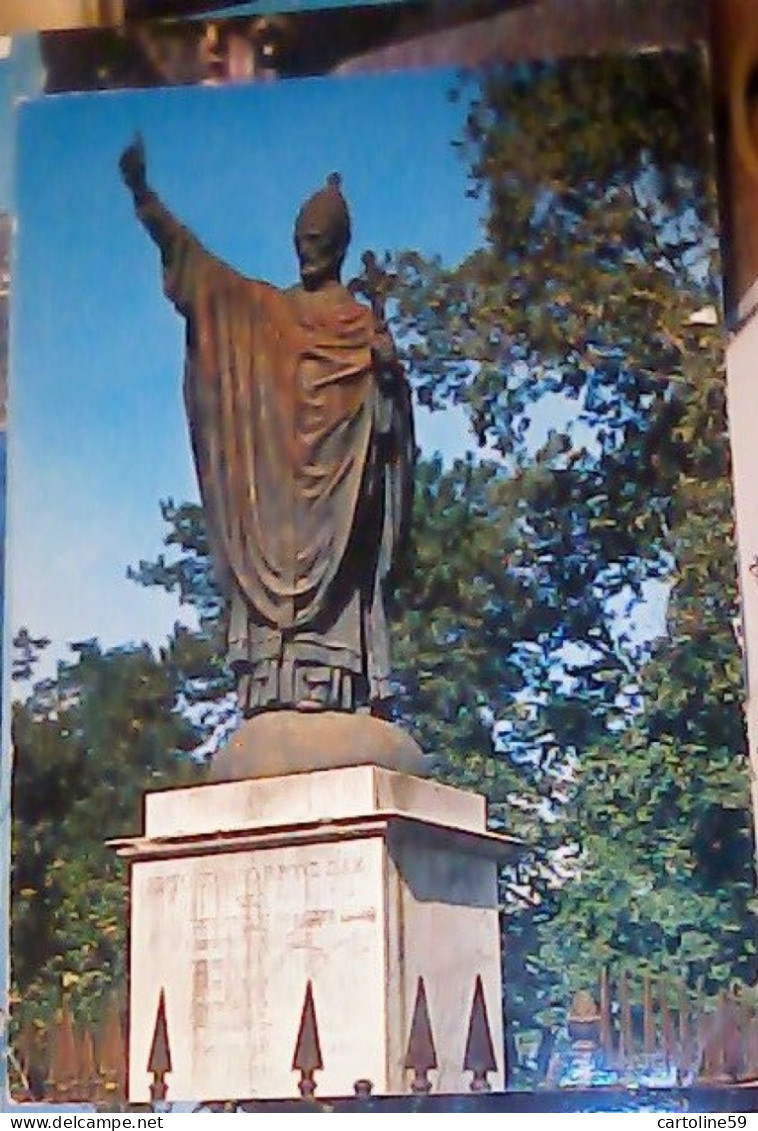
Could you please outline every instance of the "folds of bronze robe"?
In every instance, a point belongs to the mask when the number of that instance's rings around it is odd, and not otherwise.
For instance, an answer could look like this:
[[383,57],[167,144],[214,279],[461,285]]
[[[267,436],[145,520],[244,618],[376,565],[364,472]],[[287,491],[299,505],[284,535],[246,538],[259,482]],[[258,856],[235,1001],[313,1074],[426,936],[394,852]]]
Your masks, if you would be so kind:
[[166,292],[186,319],[185,401],[214,571],[229,605],[229,659],[237,675],[241,705],[246,713],[306,701],[350,711],[390,696],[389,661],[383,592],[389,572],[398,560],[409,518],[413,449],[410,401],[403,377],[378,373],[374,347],[377,331],[373,314],[339,285],[326,292],[286,291],[244,277],[216,259],[150,195],[142,203],[139,214],[161,248]]

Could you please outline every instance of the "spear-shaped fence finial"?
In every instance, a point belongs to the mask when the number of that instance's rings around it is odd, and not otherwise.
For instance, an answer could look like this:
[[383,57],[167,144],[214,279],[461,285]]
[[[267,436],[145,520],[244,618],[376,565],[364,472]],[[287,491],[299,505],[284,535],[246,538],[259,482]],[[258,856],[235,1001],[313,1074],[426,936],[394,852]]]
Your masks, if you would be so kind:
[[471,1092],[486,1092],[492,1090],[486,1075],[497,1070],[497,1066],[490,1028],[481,976],[477,974],[471,1011],[463,1065],[464,1071],[471,1071],[473,1075],[470,1087]]
[[150,1088],[151,1103],[165,1102],[168,1089],[165,1080],[166,1074],[172,1071],[172,1066],[167,1024],[165,1000],[165,992],[161,988],[153,1036],[147,1067],[153,1078]]
[[414,1075],[411,1082],[411,1092],[423,1095],[431,1091],[432,1085],[428,1078],[428,1071],[437,1068],[436,1052],[432,1032],[423,977],[419,976],[416,997],[410,1030],[404,1067],[413,1071]]
[[302,1098],[310,1098],[317,1091],[313,1072],[323,1069],[323,1065],[312,988],[312,982],[308,980],[292,1065],[293,1070],[300,1071],[301,1077],[298,1086]]

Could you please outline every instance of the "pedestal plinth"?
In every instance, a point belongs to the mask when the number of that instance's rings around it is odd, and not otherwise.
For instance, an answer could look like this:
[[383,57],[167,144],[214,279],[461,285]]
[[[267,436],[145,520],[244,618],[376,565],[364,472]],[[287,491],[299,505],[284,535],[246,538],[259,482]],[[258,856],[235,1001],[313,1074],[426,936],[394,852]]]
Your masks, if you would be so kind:
[[148,1061],[160,994],[163,990],[173,1069],[167,1079],[170,1098],[202,1100],[297,1096],[292,1060],[307,986],[311,982],[323,1064],[316,1077],[320,1096],[351,1094],[356,1079],[371,1079],[375,1093],[407,1092],[406,1050],[419,977],[423,977],[438,1066],[430,1075],[435,1091],[467,1091],[472,1076],[462,1069],[476,976],[481,977],[498,1068],[489,1078],[496,1089],[504,1080],[497,861],[518,848],[513,839],[486,832],[485,798],[419,778],[366,765],[284,777],[219,783],[146,795],[144,836],[114,843],[130,865],[131,920],[130,941],[129,1099],[138,1103],[149,1099]]

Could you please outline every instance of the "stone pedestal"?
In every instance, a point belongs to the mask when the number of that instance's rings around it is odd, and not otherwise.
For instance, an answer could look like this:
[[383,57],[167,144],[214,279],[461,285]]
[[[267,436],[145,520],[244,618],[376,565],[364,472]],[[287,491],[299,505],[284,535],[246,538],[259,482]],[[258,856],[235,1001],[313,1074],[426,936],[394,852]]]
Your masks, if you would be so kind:
[[307,985],[311,981],[323,1063],[316,1077],[319,1096],[352,1094],[355,1080],[369,1078],[376,1094],[408,1091],[404,1061],[419,976],[423,977],[439,1067],[429,1074],[435,1091],[467,1091],[471,1077],[462,1067],[476,977],[481,975],[498,1070],[489,1077],[495,1089],[503,1083],[503,1039],[497,861],[517,848],[513,839],[486,832],[485,798],[423,779],[366,765],[284,777],[219,783],[146,795],[144,837],[115,842],[118,853],[129,861],[131,878],[129,1097],[134,1103],[148,1100],[150,1079],[147,1067],[160,994],[163,990],[173,1070],[167,1078],[170,1098],[206,1100],[296,1096],[298,1079],[292,1061]]

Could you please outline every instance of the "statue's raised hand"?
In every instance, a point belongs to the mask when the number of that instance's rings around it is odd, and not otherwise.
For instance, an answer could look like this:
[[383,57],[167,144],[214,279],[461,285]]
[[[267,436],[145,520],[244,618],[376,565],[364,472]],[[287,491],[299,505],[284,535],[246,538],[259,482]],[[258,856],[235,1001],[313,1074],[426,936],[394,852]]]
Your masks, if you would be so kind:
[[122,153],[119,164],[122,176],[126,184],[136,196],[145,192],[147,188],[145,150],[141,135],[137,134],[134,140]]

